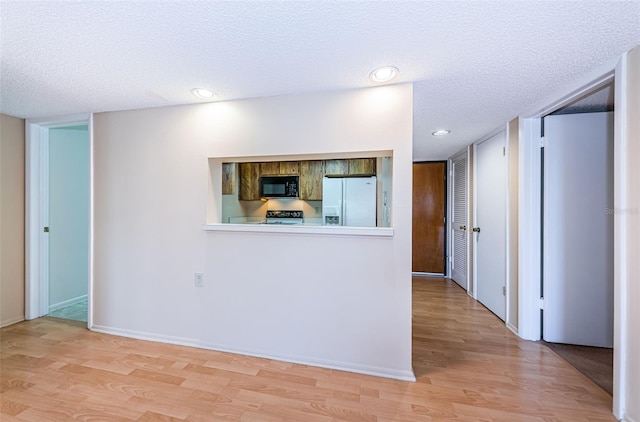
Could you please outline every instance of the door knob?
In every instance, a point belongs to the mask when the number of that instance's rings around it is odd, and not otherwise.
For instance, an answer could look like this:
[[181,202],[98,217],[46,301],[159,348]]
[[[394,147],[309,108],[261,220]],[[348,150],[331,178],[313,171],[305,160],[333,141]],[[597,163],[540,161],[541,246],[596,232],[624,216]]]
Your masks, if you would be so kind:
[[459,228],[459,229],[464,231],[465,229],[466,231],[466,225],[461,225]]
[[479,233],[481,231],[480,228],[481,227],[475,227],[471,230],[473,230],[473,232],[475,232]]

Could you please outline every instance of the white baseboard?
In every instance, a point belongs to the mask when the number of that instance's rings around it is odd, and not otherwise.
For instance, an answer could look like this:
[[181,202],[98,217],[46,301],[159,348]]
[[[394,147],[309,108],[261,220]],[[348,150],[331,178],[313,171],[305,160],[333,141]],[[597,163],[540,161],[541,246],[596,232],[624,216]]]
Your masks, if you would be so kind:
[[70,299],[51,305],[49,305],[49,312],[52,312],[65,307],[73,305],[77,303],[79,303],[85,300],[87,300],[88,296],[87,294],[80,296]]
[[326,360],[322,359],[307,358],[299,356],[275,353],[261,350],[240,349],[234,348],[228,345],[202,342],[195,339],[168,336],[125,329],[122,329],[94,324],[89,330],[101,333],[157,342],[198,348],[275,360],[344,371],[405,381],[415,382],[416,379],[413,371],[405,371],[388,368],[378,367]]
[[428,277],[443,278],[446,276],[442,273],[437,273],[419,272],[412,272],[412,276],[415,277]]
[[21,316],[13,317],[6,320],[0,322],[0,328],[1,328],[21,322],[25,320],[25,319],[24,315]]

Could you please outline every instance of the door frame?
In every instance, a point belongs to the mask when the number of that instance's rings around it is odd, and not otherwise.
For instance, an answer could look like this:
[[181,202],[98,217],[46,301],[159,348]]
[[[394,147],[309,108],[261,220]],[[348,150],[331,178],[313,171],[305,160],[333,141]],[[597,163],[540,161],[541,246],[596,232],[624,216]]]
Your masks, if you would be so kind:
[[449,215],[449,191],[448,193],[449,185],[449,160],[421,160],[421,161],[412,161],[412,174],[413,172],[413,165],[418,164],[433,164],[444,163],[444,205],[445,227],[443,251],[444,256],[443,267],[443,273],[412,272],[412,276],[441,277],[446,277],[450,274],[448,264],[449,260],[448,237],[448,231],[450,222]]
[[[540,309],[544,309],[544,301],[540,299],[541,265],[541,213],[539,197],[541,186],[540,134],[542,117],[609,83],[614,81],[614,205],[624,208],[628,200],[625,193],[628,175],[624,162],[628,143],[626,112],[627,99],[624,84],[626,77],[626,53],[613,63],[606,64],[596,73],[589,75],[587,80],[583,79],[577,87],[552,102],[532,113],[520,117],[519,158],[519,197],[518,202],[519,230],[519,269],[518,273],[519,285],[519,336],[528,340],[539,340],[541,335],[540,319]],[[625,220],[614,222],[614,346],[613,415],[619,419],[624,415],[628,381],[627,372],[626,339],[623,334],[628,330],[628,314],[624,306],[624,292],[626,288],[625,272],[627,255]]]
[[89,232],[88,247],[89,251],[88,274],[88,304],[87,327],[91,328],[93,324],[93,202],[94,195],[93,188],[94,167],[93,162],[93,114],[78,114],[41,119],[29,119],[25,121],[25,240],[25,319],[30,320],[48,314],[49,271],[48,239],[43,232],[43,227],[48,226],[48,203],[49,129],[77,125],[87,125],[89,138],[89,218]]
[[[611,71],[541,109],[532,116],[520,118],[519,192],[519,269],[518,273],[519,285],[519,327],[518,334],[524,339],[537,341],[541,338],[540,315],[540,310],[544,308],[544,302],[540,297],[540,287],[542,278],[541,265],[542,261],[541,246],[542,214],[540,198],[541,190],[541,136],[542,118],[546,115],[603,86],[613,81],[615,72]],[[618,103],[616,89],[616,108]],[[618,131],[617,120],[615,130]],[[614,136],[614,142],[618,135]]]

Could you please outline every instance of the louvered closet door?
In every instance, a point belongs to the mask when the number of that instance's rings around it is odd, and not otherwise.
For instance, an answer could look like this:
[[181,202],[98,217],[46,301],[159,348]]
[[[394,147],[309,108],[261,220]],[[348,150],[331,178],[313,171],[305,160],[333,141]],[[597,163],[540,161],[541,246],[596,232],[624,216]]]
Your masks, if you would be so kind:
[[451,159],[452,175],[452,212],[451,235],[451,278],[458,284],[466,290],[468,289],[468,190],[468,168],[467,151]]

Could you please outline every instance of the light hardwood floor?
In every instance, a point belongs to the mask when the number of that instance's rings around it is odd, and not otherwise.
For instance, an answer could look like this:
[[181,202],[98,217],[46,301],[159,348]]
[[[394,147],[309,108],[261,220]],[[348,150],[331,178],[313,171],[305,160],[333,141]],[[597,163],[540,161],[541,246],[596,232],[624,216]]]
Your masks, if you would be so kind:
[[414,279],[414,332],[413,357],[417,383],[405,382],[244,356],[136,340],[89,332],[78,322],[46,318],[17,324],[1,329],[0,393],[2,421],[203,421],[525,421],[613,421],[610,396],[543,345],[520,340],[505,328],[504,324],[450,280]]

